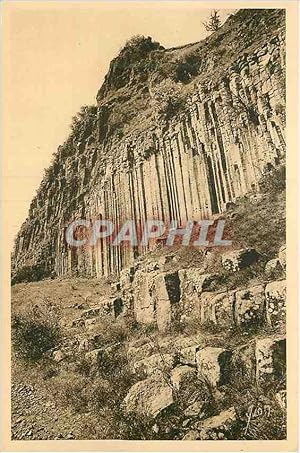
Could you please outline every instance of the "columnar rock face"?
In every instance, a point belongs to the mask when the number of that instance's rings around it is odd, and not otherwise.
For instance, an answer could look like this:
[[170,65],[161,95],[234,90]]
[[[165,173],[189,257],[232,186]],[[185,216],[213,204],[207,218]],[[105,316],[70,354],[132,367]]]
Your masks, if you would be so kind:
[[[215,78],[208,70],[209,64],[186,92],[187,100],[185,110],[160,125],[152,118],[140,130],[133,128],[125,133],[109,130],[107,119],[111,113],[112,94],[103,89],[96,108],[89,110],[77,131],[59,148],[30,207],[29,214],[17,237],[14,254],[14,267],[18,269],[25,265],[41,264],[50,272],[60,276],[73,274],[99,277],[117,272],[130,264],[137,255],[145,252],[148,247],[142,246],[131,248],[122,245],[113,247],[109,241],[99,240],[95,247],[71,248],[65,241],[65,230],[70,221],[80,218],[91,219],[108,219],[118,225],[131,218],[139,225],[148,219],[175,220],[182,225],[188,220],[199,220],[223,211],[227,203],[249,192],[258,190],[258,183],[264,170],[278,164],[285,158],[285,120],[284,116],[285,96],[285,62],[284,19],[283,12],[270,10],[267,23],[270,29],[265,42],[261,39],[252,42],[249,50],[242,55],[238,53],[238,40],[232,52],[236,59],[220,56],[219,76]],[[158,50],[166,57],[177,50]],[[276,19],[277,28],[272,29],[272,13]],[[135,88],[128,85],[129,98]],[[148,101],[151,105],[151,89]],[[111,71],[107,77],[112,77]]]

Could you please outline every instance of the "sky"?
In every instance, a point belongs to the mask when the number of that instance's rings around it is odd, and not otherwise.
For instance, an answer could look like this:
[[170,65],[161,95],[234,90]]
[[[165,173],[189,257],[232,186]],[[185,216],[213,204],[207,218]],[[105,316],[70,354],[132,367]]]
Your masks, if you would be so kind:
[[[4,155],[2,163],[2,177],[3,183],[2,200],[9,213],[9,236],[8,240],[11,244],[21,225],[27,216],[30,203],[42,179],[44,170],[50,163],[52,155],[68,136],[71,120],[82,105],[95,104],[95,97],[102,83],[110,62],[117,54],[127,39],[136,34],[151,36],[166,48],[178,46],[203,39],[208,34],[201,23],[209,16],[211,9],[198,2],[167,2],[153,3],[97,2],[92,3],[38,2],[4,3],[2,18],[4,38],[3,50],[4,72],[2,89],[4,101],[3,129],[4,139]],[[222,9],[220,13],[222,20],[226,19],[233,9]]]

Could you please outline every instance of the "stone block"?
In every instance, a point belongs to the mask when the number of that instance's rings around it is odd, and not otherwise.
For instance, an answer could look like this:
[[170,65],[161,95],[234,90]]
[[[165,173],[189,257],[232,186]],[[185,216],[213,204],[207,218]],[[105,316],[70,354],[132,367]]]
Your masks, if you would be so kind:
[[180,319],[180,281],[178,276],[178,272],[171,272],[167,273],[161,273],[154,278],[155,297],[156,305],[156,318],[158,329],[163,332],[170,330],[172,324]]
[[206,347],[196,352],[196,360],[198,372],[200,377],[204,377],[213,387],[218,387],[227,384],[229,380],[231,359],[232,354],[231,351],[221,348],[210,347]]
[[212,274],[204,274],[200,268],[191,268],[189,269],[183,269],[178,271],[180,282],[181,292],[182,312],[186,318],[191,317],[197,316],[200,312],[200,296],[202,292],[210,288],[213,283],[217,281],[218,277]]
[[204,293],[201,295],[200,306],[200,322],[203,323],[211,322],[221,327],[227,328],[234,325],[234,292],[229,292],[217,293]]
[[236,272],[257,262],[259,256],[257,252],[253,249],[239,249],[241,250],[236,250],[222,254],[222,264],[224,268],[228,271]]
[[155,322],[155,302],[153,293],[154,291],[153,275],[151,275],[142,270],[138,270],[135,275],[135,278],[133,284],[134,313],[137,322],[143,324],[151,324]]
[[272,381],[280,380],[285,375],[286,367],[286,341],[284,337],[277,338],[265,338],[257,339],[256,344],[255,357],[256,355],[256,377],[258,382],[263,383],[268,383]]
[[235,318],[237,325],[243,328],[253,327],[261,325],[264,321],[265,315],[265,290],[263,285],[256,285],[258,286],[253,286],[247,289],[240,290],[235,292]]
[[283,327],[284,329],[286,317],[286,280],[281,280],[272,282],[266,285],[265,293],[266,303],[266,319],[268,324],[273,327],[278,328]]

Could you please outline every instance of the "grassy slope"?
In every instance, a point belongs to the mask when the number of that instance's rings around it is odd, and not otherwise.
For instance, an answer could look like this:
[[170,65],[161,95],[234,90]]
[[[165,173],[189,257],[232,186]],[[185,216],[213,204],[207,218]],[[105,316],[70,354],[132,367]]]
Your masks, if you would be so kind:
[[[78,327],[70,327],[72,320],[78,318],[84,309],[96,305],[100,298],[111,294],[111,287],[108,281],[74,280],[46,280],[34,283],[14,285],[12,289],[12,315],[24,316],[32,320],[59,325],[60,334],[56,346],[71,356],[60,364],[53,361],[46,352],[34,362],[17,357],[18,350],[13,350],[13,400],[13,437],[52,439],[58,436],[65,439],[72,438],[181,438],[188,428],[182,429],[184,397],[180,397],[175,406],[174,412],[160,422],[164,429],[158,434],[153,433],[151,421],[126,417],[120,408],[123,399],[130,386],[142,377],[132,374],[128,366],[124,348],[131,344],[140,346],[150,342],[154,352],[172,352],[187,342],[198,342],[204,346],[235,348],[252,344],[257,337],[273,334],[272,330],[245,332],[206,327],[199,328],[198,322],[188,324],[181,332],[175,331],[168,335],[161,335],[150,329],[136,328],[132,322],[120,322],[114,327],[110,325],[97,326],[88,332]],[[285,240],[285,202],[284,191],[269,195],[265,195],[257,201],[247,199],[241,200],[231,213],[231,218],[234,211],[232,226],[235,236],[235,246],[254,246],[262,255],[261,262],[231,276],[224,273],[224,287],[244,287],[267,278],[263,271],[266,260],[274,257]],[[265,416],[251,423],[251,430],[245,434],[242,423],[238,437],[250,439],[269,438],[282,438],[285,434],[285,418],[274,399],[275,392],[284,387],[284,381],[262,390],[256,386],[252,376],[238,378],[236,374],[226,388],[209,396],[209,407],[212,415],[235,404],[242,421],[246,421],[249,404],[272,406],[272,418]],[[121,342],[118,354],[98,376],[93,374],[78,347],[80,340],[93,333],[100,334],[99,346]],[[144,258],[144,262],[158,259],[165,253],[175,253],[178,262],[166,264],[166,269],[201,266],[203,262],[201,251],[180,248],[175,250],[156,250]],[[211,270],[221,272],[218,257],[211,262]],[[197,389],[203,388],[203,384],[195,382]],[[239,370],[238,358],[235,370]]]

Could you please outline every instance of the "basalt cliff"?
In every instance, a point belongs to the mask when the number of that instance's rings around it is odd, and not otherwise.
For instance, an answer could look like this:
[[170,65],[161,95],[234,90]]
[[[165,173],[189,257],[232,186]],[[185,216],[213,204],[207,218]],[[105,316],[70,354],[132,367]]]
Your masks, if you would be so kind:
[[129,218],[141,223],[148,219],[176,220],[183,225],[187,219],[198,220],[223,212],[228,205],[246,194],[258,192],[261,179],[266,172],[282,163],[285,158],[285,23],[284,10],[264,10],[241,10],[229,17],[222,27],[203,41],[176,48],[166,49],[150,38],[137,37],[129,41],[111,63],[103,84],[97,95],[97,105],[84,107],[73,120],[70,134],[65,143],[59,146],[30,206],[28,217],[22,226],[16,240],[13,255],[13,272],[25,266],[41,266],[46,272],[60,276],[75,275],[98,277],[120,272],[146,251],[145,247],[112,247],[108,241],[99,241],[96,247],[75,249],[68,246],[65,240],[65,229],[73,219],[108,219],[119,225]]
[[[285,19],[283,10],[241,10],[229,17],[223,26],[203,41],[167,50],[149,37],[137,36],[129,40],[113,61],[98,93],[96,106],[86,106],[73,118],[69,138],[58,149],[31,204],[28,217],[17,236],[13,256],[13,276],[11,292],[12,334],[12,440],[91,439],[148,440],[283,440],[287,438],[286,345],[286,304],[285,97]],[[132,219],[138,226],[148,220],[158,219],[167,223],[174,218],[181,227],[188,220],[208,219],[225,219],[227,229],[224,236],[232,239],[232,247],[184,247],[180,242],[171,247],[164,243],[164,237],[148,246],[113,246],[109,240],[98,240],[95,246],[70,247],[65,240],[66,228],[75,219],[108,220],[119,226]]]

